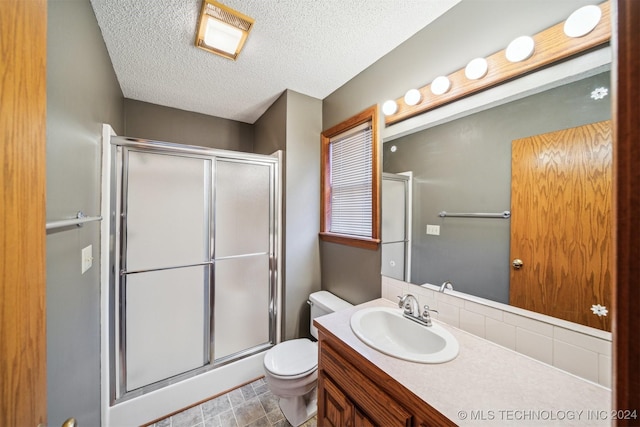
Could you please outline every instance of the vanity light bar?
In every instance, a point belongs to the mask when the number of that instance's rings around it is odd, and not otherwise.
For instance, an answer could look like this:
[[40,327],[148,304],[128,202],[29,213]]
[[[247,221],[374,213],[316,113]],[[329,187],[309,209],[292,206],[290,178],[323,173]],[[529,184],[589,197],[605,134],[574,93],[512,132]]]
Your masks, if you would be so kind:
[[[472,94],[486,89],[542,67],[559,61],[609,42],[611,36],[610,1],[608,0],[598,5],[578,9],[567,21],[575,20],[575,15],[586,15],[590,21],[586,27],[572,31],[565,29],[565,21],[540,32],[532,37],[522,37],[515,39],[509,47],[493,54],[486,58],[476,58],[465,67],[447,76],[440,76],[431,83],[419,89],[420,101],[413,105],[408,104],[403,97],[384,102],[388,105],[387,111],[392,113],[385,115],[385,125],[388,126]],[[601,12],[599,16],[593,8],[597,8]],[[397,108],[390,108],[393,102]]]

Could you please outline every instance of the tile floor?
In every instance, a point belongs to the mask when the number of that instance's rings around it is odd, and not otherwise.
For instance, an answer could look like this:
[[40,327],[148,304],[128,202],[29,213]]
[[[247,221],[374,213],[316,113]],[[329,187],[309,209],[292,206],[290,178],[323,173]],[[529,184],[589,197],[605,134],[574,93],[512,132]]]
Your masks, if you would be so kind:
[[[278,405],[278,398],[271,393],[263,377],[251,383],[230,392],[157,422],[149,427],[282,427],[290,427],[291,425],[284,417]],[[304,423],[302,427],[316,427],[316,416]]]

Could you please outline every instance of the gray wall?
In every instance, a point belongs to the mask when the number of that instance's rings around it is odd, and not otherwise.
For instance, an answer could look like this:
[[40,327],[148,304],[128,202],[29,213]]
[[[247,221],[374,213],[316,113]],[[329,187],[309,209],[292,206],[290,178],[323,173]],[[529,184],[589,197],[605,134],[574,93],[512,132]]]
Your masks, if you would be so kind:
[[309,335],[309,307],[306,302],[310,293],[319,290],[321,286],[320,271],[320,259],[318,243],[320,204],[319,192],[320,186],[320,143],[319,139],[322,123],[322,101],[288,90],[287,107],[286,191],[286,262],[285,277],[287,285],[285,293],[286,303],[286,339]]
[[[534,34],[565,19],[577,8],[594,2],[587,0],[521,0],[489,0],[477,1],[464,0],[434,22],[352,79],[323,100],[323,129],[327,129],[374,104],[382,104],[385,100],[400,98],[409,88],[425,86],[439,75],[445,75],[462,68],[473,58],[488,55],[505,48],[511,40],[522,35]],[[321,246],[322,272],[322,287],[339,295],[352,298],[357,303],[380,295],[380,252],[354,248],[323,242]]]
[[283,238],[284,243],[283,254],[285,312],[284,317],[284,338],[289,339],[309,335],[309,309],[306,303],[309,294],[320,289],[320,263],[318,241],[319,226],[320,150],[319,136],[321,131],[322,102],[287,89],[255,124],[255,151],[266,155],[281,149],[285,149],[284,178],[285,199],[283,206],[284,223]]
[[[100,211],[100,163],[102,123],[110,123],[118,133],[123,131],[123,98],[89,0],[49,1],[48,6],[47,77],[47,221],[72,217],[80,210],[89,215],[97,215]],[[75,416],[81,426],[100,426],[100,270],[99,223],[93,222],[78,228],[68,228],[47,233],[47,372],[48,420],[50,425],[60,425],[68,417]],[[83,276],[80,272],[81,249],[88,245],[93,245],[94,265]]]
[[123,136],[140,138],[191,145],[203,146],[213,148],[247,152],[253,152],[253,126],[249,124],[168,107],[158,105],[130,99],[125,99],[124,103],[125,125]]
[[[590,95],[595,88],[602,87],[610,88],[610,73],[606,72],[577,82],[547,91],[398,139],[384,145],[383,155],[385,172],[414,171],[413,195],[412,282],[418,284],[426,283],[439,284],[447,280],[453,281],[455,290],[509,304],[509,263],[510,221],[499,219],[439,218],[439,211],[460,212],[500,212],[510,209],[511,181],[511,142],[516,139],[611,119],[611,97],[600,100],[591,100]],[[426,224],[440,225],[440,236],[425,235]],[[390,151],[392,145],[398,149],[394,152]]]
[[286,90],[263,114],[254,124],[254,131],[255,135],[254,146],[254,151],[259,154],[269,155],[279,150],[286,150],[287,146],[287,107],[288,93]]

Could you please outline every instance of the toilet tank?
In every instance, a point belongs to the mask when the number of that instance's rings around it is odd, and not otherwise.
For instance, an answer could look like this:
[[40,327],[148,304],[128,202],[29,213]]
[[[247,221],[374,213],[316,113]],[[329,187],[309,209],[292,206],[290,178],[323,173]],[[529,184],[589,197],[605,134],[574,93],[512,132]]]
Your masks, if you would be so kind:
[[353,307],[353,305],[342,299],[327,291],[317,291],[309,295],[309,302],[311,307],[310,326],[310,332],[313,337],[317,339],[318,335],[317,329],[313,324],[313,320],[317,317],[347,308]]

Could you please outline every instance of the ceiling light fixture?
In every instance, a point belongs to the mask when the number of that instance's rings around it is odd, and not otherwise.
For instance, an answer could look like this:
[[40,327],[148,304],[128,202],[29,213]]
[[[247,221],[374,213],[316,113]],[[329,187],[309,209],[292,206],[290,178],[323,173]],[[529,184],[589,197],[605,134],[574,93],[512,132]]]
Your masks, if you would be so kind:
[[198,47],[226,58],[236,60],[254,24],[254,19],[215,1],[211,0],[203,0],[202,6],[198,23],[198,27],[195,44]]

